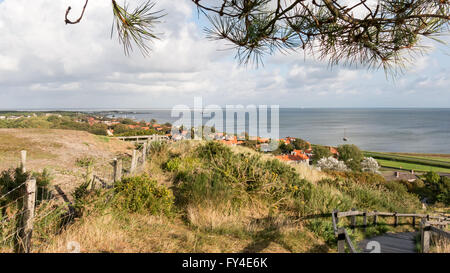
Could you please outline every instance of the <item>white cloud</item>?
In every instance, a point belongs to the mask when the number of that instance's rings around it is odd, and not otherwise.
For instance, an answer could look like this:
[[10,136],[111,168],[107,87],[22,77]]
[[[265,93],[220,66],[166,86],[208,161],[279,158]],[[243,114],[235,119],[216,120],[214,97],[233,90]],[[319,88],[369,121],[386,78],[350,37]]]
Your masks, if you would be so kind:
[[[399,80],[400,84],[395,85],[387,81],[382,74],[359,69],[340,67],[329,68],[325,61],[315,61],[313,56],[298,54],[283,55],[277,54],[265,59],[265,66],[258,69],[239,67],[233,57],[234,51],[218,51],[227,47],[223,43],[207,41],[197,20],[197,13],[190,0],[158,0],[156,9],[164,9],[168,14],[156,28],[162,39],[153,42],[153,52],[150,58],[143,58],[137,50],[131,57],[126,57],[115,36],[110,40],[112,18],[110,1],[90,1],[84,18],[79,25],[65,25],[63,18],[67,5],[72,5],[71,18],[79,16],[84,1],[74,0],[6,0],[0,3],[0,83],[0,108],[21,107],[107,107],[111,108],[134,107],[170,107],[178,103],[192,104],[194,96],[202,95],[206,104],[280,104],[284,106],[298,106],[299,100],[310,106],[333,106],[340,102],[344,106],[365,106],[357,104],[367,102],[358,99],[372,95],[377,99],[370,103],[383,103],[392,93],[417,88],[434,88],[445,94],[449,81],[441,62],[436,61],[436,56],[422,58],[416,63],[411,76]],[[432,62],[434,70],[429,69]]]

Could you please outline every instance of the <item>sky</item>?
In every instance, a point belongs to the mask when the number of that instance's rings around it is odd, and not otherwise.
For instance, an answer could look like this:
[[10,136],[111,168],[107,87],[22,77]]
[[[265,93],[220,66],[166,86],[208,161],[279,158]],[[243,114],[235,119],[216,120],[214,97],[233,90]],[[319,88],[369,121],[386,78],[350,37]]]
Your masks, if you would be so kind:
[[110,1],[102,0],[90,1],[84,18],[79,25],[64,25],[64,13],[69,5],[73,7],[71,18],[78,17],[85,0],[0,0],[0,109],[91,108],[116,109],[139,108],[171,108],[178,104],[193,105],[195,97],[202,97],[204,104],[278,105],[284,107],[436,107],[445,108],[450,107],[450,48],[426,41],[430,48],[430,53],[415,60],[406,73],[393,80],[386,77],[383,71],[369,71],[365,67],[351,68],[343,66],[328,67],[326,61],[318,61],[313,56],[296,53],[285,55],[278,53],[264,58],[264,67],[241,67],[234,58],[235,51],[227,43],[207,41],[203,29],[206,19],[199,17],[192,0],[158,0],[156,8],[165,10],[168,14],[155,29],[162,39],[152,44],[153,51],[150,57],[145,58],[137,51],[130,56],[125,56],[116,36],[111,37],[112,12]]

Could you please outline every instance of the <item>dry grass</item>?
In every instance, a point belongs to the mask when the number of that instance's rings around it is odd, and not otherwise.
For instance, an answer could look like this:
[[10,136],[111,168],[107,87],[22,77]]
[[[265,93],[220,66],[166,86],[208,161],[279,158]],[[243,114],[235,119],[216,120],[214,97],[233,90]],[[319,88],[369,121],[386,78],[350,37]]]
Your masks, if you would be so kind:
[[0,170],[18,166],[20,159],[20,150],[27,150],[27,169],[31,171],[41,171],[46,167],[54,177],[53,181],[55,185],[60,185],[64,192],[71,192],[76,185],[81,182],[85,170],[76,165],[76,159],[84,157],[92,157],[96,159],[94,170],[95,174],[102,177],[112,175],[111,159],[120,154],[131,154],[130,149],[132,145],[121,141],[94,135],[86,132],[69,130],[37,129],[0,129]]
[[[254,238],[243,238],[228,234],[222,234],[205,232],[198,229],[187,227],[180,218],[171,219],[161,216],[154,216],[138,214],[126,215],[113,214],[93,215],[89,216],[72,225],[60,234],[52,237],[47,244],[35,250],[36,252],[55,253],[69,252],[68,246],[70,242],[78,242],[81,247],[81,252],[96,253],[166,253],[189,252],[198,252],[202,253],[223,252],[233,253],[249,251],[249,247],[256,247]],[[290,252],[278,243],[270,240],[265,243],[262,249],[258,243],[259,252]],[[307,251],[302,242],[297,245],[303,246],[303,251]]]
[[187,218],[190,224],[198,228],[205,230],[244,230],[249,232],[253,232],[258,229],[255,224],[254,219],[261,219],[268,216],[268,208],[260,205],[258,206],[254,205],[254,206],[237,210],[232,207],[230,203],[221,204],[220,207],[210,202],[199,205],[189,205],[187,208]]
[[437,239],[433,240],[435,243],[435,245],[430,248],[430,252],[433,253],[450,253],[450,239],[446,238],[435,238]]
[[80,244],[82,253],[211,253],[271,252],[275,253],[292,252],[310,252],[327,250],[325,244],[310,232],[298,226],[295,231],[284,230],[281,234],[277,231],[262,231],[256,232],[252,235],[240,235],[229,232],[209,232],[193,227],[189,227],[180,218],[170,219],[165,217],[136,214],[125,216],[120,216],[112,214],[103,215],[91,215],[74,224],[58,235],[53,236],[48,242],[34,251],[44,253],[59,253],[70,252],[69,243],[76,242]]
[[[108,208],[104,213],[94,211],[91,215],[86,216],[68,227],[60,233],[51,236],[44,241],[36,244],[35,252],[69,252],[68,244],[73,241],[80,243],[82,252],[96,253],[101,252],[124,252],[128,253],[151,252],[171,253],[176,252],[297,252],[330,252],[324,241],[296,220],[281,214],[273,213],[267,204],[252,202],[245,207],[236,210],[229,204],[218,207],[211,203],[188,207],[184,214],[178,214],[173,218],[140,214],[128,214]],[[0,135],[11,135],[23,144],[17,145],[8,153],[14,153],[32,144],[39,148],[36,153],[50,153],[42,159],[33,156],[29,166],[34,169],[52,166],[56,173],[71,183],[81,180],[80,174],[84,171],[74,165],[76,159],[85,156],[97,157],[96,170],[100,171],[108,166],[108,160],[118,153],[127,153],[130,144],[120,142],[108,141],[84,132],[59,130],[21,131],[20,137],[16,137],[13,131],[0,130]],[[162,164],[168,160],[169,153],[181,157],[190,156],[195,148],[202,141],[186,141],[170,144],[167,151],[152,155],[148,163],[148,171],[151,177],[160,183],[170,187],[173,183],[174,177],[161,169]],[[325,177],[325,174],[301,165],[293,165],[302,178],[315,182]],[[238,146],[231,149],[235,152],[246,153],[257,153],[249,148]],[[262,155],[264,160],[274,159],[272,155]],[[62,181],[59,176],[56,181]]]
[[292,164],[292,165],[299,174],[302,179],[305,179],[313,183],[317,183],[317,182],[326,178],[330,178],[331,177],[327,174],[316,169],[312,166],[305,164]]

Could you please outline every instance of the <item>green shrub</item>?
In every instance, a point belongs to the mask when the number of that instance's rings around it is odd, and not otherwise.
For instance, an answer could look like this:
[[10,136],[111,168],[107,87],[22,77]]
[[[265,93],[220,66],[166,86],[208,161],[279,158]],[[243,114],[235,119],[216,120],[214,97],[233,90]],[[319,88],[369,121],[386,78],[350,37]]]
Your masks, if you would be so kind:
[[360,171],[361,169],[361,162],[364,158],[363,154],[359,148],[355,145],[351,144],[347,144],[345,145],[341,145],[338,147],[339,159],[340,160],[344,161],[347,166],[351,169],[355,171]]
[[17,199],[23,195],[23,188],[15,190],[14,189],[25,182],[29,178],[29,173],[23,173],[21,168],[13,168],[6,170],[2,171],[0,175],[0,196],[10,193],[2,200],[0,200],[3,204],[0,203],[0,206]]
[[230,202],[233,206],[237,208],[245,202],[247,198],[247,195],[244,190],[237,185],[235,185],[228,183],[217,173],[209,173],[203,172],[192,175],[186,175],[183,177],[183,181],[177,188],[178,203],[183,206],[190,204],[201,204],[206,200],[211,201],[218,206],[224,203]]
[[390,190],[391,191],[396,192],[399,194],[406,194],[408,191],[407,187],[401,183],[400,183],[396,181],[389,181],[385,183],[386,188]]
[[[33,177],[36,179],[36,185],[37,189],[36,200],[39,202],[51,198],[50,193],[49,186],[51,182],[52,178],[50,174],[46,168],[40,173],[35,171],[32,175],[28,172],[22,172],[21,168],[12,168],[7,170],[2,171],[0,175],[0,196],[4,195],[8,193],[22,184],[30,178]],[[0,206],[6,204],[19,198],[24,195],[24,186],[7,195],[3,200],[0,200]]]
[[152,143],[151,141],[149,148],[150,148],[150,152],[155,155],[155,154],[159,154],[167,151],[168,150],[168,146],[166,142],[157,141],[153,141]]
[[326,183],[334,187],[343,194],[349,197],[352,201],[352,207],[360,209],[374,210],[391,212],[395,211],[402,212],[413,212],[421,208],[421,204],[419,198],[414,194],[407,192],[406,187],[397,182],[389,183],[385,185],[373,184],[366,184],[358,183],[350,179],[344,179],[340,178],[335,180],[327,179],[321,181],[320,183]]
[[178,157],[176,157],[171,159],[165,163],[165,169],[168,171],[173,172],[178,170],[180,166],[181,162],[180,158]]
[[450,178],[445,176],[440,176],[436,172],[430,171],[424,175],[426,187],[427,187],[427,197],[433,202],[439,202],[444,204],[448,206],[450,203]]
[[33,172],[32,177],[36,178],[37,192],[36,191],[37,197],[37,201],[39,201],[48,200],[52,198],[52,195],[50,189],[49,191],[49,187],[53,178],[51,174],[48,170],[49,169],[45,169],[41,172]]
[[345,179],[354,181],[356,183],[363,184],[384,185],[386,182],[385,178],[382,175],[373,173],[365,172],[360,172],[350,171],[346,172],[330,171],[326,171],[326,172],[335,177],[339,177]]
[[76,165],[80,167],[91,167],[95,162],[95,158],[87,156],[79,158],[76,159]]
[[335,245],[336,243],[336,239],[332,222],[330,219],[316,219],[309,221],[307,224],[308,229],[315,233],[318,236],[324,239],[325,242],[329,245]]
[[164,186],[158,185],[156,181],[151,179],[146,175],[141,175],[143,176],[130,177],[122,179],[119,183],[115,184],[114,190],[115,194],[115,204],[122,209],[129,212],[147,212],[154,215],[161,214],[169,215],[173,208],[174,198],[172,192]]
[[262,160],[259,155],[245,154],[241,153],[237,154],[233,153],[230,148],[216,142],[208,142],[198,147],[195,153],[197,157],[186,157],[181,159],[180,167],[176,173],[176,195],[181,206],[191,203],[200,204],[207,200],[218,205],[225,203],[231,203],[236,209],[250,200],[255,200],[280,207],[295,209],[299,207],[297,201],[303,200],[303,188],[308,182],[301,179],[296,171],[290,166],[277,160]]
[[331,153],[329,148],[324,146],[316,145],[314,146],[313,147],[313,155],[312,160],[313,164],[317,164],[318,161],[323,158],[327,158],[333,155]]

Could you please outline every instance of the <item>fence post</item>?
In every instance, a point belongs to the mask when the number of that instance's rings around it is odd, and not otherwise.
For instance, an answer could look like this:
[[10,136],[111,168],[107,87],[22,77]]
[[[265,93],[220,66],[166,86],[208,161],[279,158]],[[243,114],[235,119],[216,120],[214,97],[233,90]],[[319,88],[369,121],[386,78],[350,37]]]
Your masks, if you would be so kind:
[[[356,225],[356,215],[352,215],[351,218],[351,228],[354,229]],[[356,209],[354,208],[350,209],[353,211],[356,211]]]
[[21,162],[20,167],[23,173],[27,172],[26,171],[26,164],[27,152],[26,150],[22,150],[21,153]]
[[135,172],[137,163],[137,150],[133,150],[131,162],[130,174],[133,174]]
[[377,214],[377,210],[375,210],[374,213],[373,223],[376,227],[377,223],[377,219],[378,215]]
[[143,145],[143,151],[142,158],[143,164],[145,164],[147,156],[147,143],[146,141]]
[[114,179],[113,177],[114,183],[116,183],[121,180],[122,176],[122,160],[118,160],[117,158],[114,158],[113,164],[114,168]]
[[19,226],[17,247],[16,251],[19,253],[30,253],[32,246],[32,238],[34,215],[35,209],[36,187],[36,179],[32,178],[27,180],[25,184],[25,193],[23,207],[23,215]]
[[339,221],[339,219],[338,215],[339,211],[340,210],[336,209],[335,212],[336,225],[338,225]]
[[363,214],[363,225],[365,229],[367,226],[367,211],[364,211]]
[[93,166],[94,165],[90,164],[87,166],[86,177],[86,182],[88,183],[87,190],[92,190],[94,186],[94,181]]
[[398,225],[398,223],[399,217],[397,216],[398,212],[395,212],[394,215],[394,219],[395,217],[394,222],[394,226],[397,227]]
[[430,233],[429,226],[426,221],[422,221],[421,224],[421,245],[422,253],[427,253],[429,252],[430,242]]
[[413,216],[412,223],[413,228],[415,228],[416,222],[416,216]]
[[338,242],[337,243],[338,249],[338,253],[345,253],[345,229],[343,228],[339,228],[338,230],[338,234],[337,238]]

